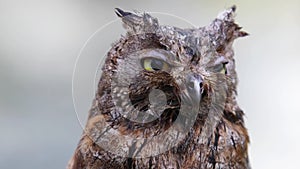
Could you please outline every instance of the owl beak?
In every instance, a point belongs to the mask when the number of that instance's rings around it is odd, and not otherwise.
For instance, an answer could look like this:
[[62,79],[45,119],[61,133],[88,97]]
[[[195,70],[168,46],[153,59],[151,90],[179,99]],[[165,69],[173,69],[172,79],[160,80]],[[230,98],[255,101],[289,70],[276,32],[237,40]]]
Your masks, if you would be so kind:
[[186,80],[186,87],[191,100],[193,104],[199,104],[201,100],[201,97],[203,89],[203,80],[201,76],[197,74],[193,73],[189,74],[188,73]]

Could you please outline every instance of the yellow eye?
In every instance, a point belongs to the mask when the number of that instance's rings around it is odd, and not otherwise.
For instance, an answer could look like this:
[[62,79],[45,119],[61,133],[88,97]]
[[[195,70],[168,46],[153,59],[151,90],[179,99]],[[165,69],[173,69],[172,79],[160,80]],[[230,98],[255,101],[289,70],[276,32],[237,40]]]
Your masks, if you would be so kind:
[[222,64],[222,68],[220,72],[220,73],[225,74],[227,74],[227,71],[226,64]]
[[152,58],[147,58],[142,60],[142,65],[145,70],[150,71],[167,71],[169,69],[169,65],[165,62],[163,60]]

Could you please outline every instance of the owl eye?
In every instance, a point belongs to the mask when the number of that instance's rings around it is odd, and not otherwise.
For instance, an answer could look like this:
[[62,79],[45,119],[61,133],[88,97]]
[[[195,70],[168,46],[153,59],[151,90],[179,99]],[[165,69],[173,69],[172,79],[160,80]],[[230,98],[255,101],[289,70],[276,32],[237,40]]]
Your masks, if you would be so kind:
[[227,70],[226,65],[228,62],[224,63],[222,63],[215,66],[215,68],[214,68],[216,72],[223,74],[227,75],[225,74],[227,74]]
[[164,71],[168,70],[169,66],[165,61],[159,59],[153,58],[146,58],[142,60],[142,65],[145,70],[150,71]]
[[220,73],[225,74],[227,74],[227,70],[226,65],[228,63],[224,63],[223,62],[222,67],[220,71]]

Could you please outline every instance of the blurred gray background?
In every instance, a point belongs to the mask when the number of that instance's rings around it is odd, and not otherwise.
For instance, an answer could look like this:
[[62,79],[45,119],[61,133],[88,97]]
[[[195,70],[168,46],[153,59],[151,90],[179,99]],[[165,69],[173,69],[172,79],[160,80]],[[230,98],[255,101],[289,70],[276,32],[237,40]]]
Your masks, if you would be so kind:
[[[0,0],[0,147],[0,169],[20,168],[29,169],[35,168],[56,169],[65,167],[77,144],[82,131],[74,110],[72,96],[72,74],[77,56],[83,45],[90,36],[103,25],[115,19],[114,8],[118,7],[128,10],[133,10],[170,13],[181,17],[198,26],[203,26],[209,23],[220,11],[234,4],[238,6],[236,20],[251,36],[236,41],[234,45],[236,54],[237,68],[240,81],[239,86],[239,102],[246,114],[246,125],[251,136],[250,157],[252,167],[256,169],[277,168],[297,168],[300,150],[299,144],[300,134],[299,130],[300,106],[298,98],[300,91],[300,65],[299,46],[300,32],[300,0],[277,1],[271,0],[260,1],[256,0],[249,1],[227,0],[196,0],[176,1],[168,0],[144,1],[132,0],[128,1],[64,0]],[[91,104],[93,93],[89,93],[89,97],[82,102],[81,111],[87,112]],[[108,45],[117,39],[107,37]],[[88,74],[85,76],[95,76]]]

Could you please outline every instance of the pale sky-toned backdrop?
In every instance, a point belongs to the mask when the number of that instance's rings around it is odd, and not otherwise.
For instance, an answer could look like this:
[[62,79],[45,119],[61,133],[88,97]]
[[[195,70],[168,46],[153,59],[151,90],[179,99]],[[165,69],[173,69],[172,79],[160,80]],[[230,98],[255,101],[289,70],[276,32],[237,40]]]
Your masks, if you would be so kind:
[[[0,0],[0,169],[20,168],[29,169],[38,168],[53,169],[64,168],[75,149],[82,131],[74,111],[72,96],[72,75],[74,66],[78,53],[88,38],[103,25],[117,18],[114,13],[114,8],[119,7],[123,9],[167,13],[181,17],[200,27],[209,23],[219,12],[233,4],[237,4],[237,15],[236,20],[251,36],[236,41],[234,45],[236,55],[237,69],[240,81],[238,89],[239,95],[238,100],[246,115],[246,125],[251,136],[250,153],[250,161],[254,169],[294,169],[299,168],[298,162],[300,150],[299,142],[300,136],[300,106],[298,97],[300,93],[300,42],[300,0],[277,1],[271,0],[260,1],[256,0],[249,1],[233,0],[188,0],[184,1],[162,0],[143,1],[133,0],[128,1],[72,0]],[[85,98],[79,111],[88,111],[92,101],[93,93],[89,93],[89,97]],[[118,38],[105,36],[109,44]],[[81,72],[88,78],[95,76],[86,72]]]

